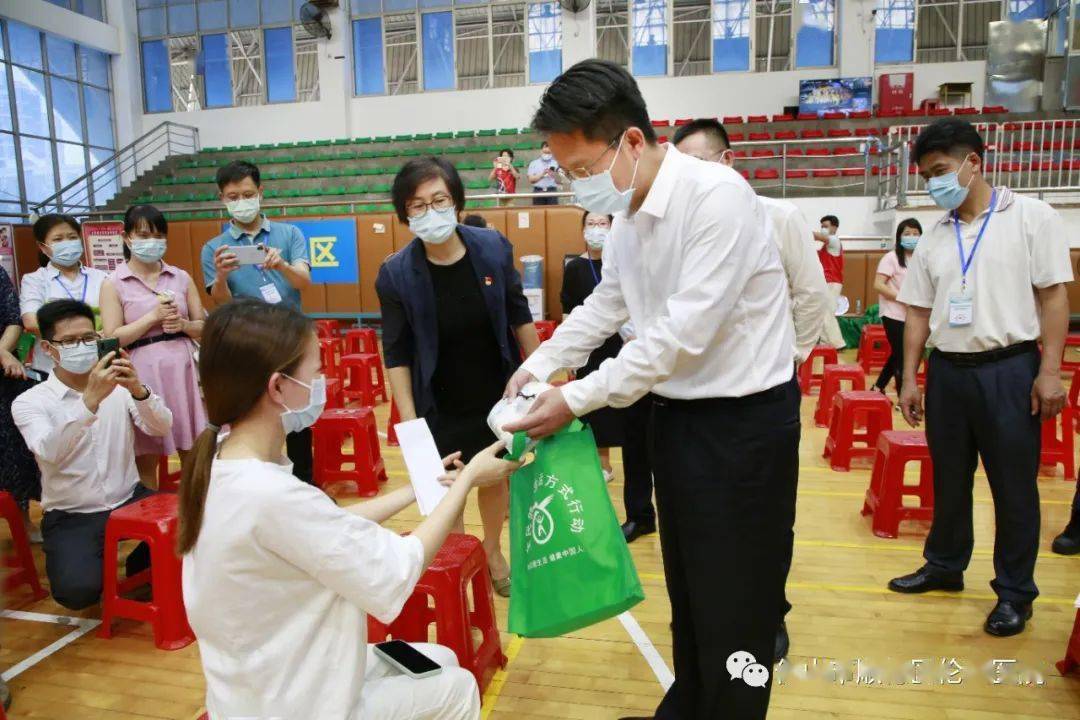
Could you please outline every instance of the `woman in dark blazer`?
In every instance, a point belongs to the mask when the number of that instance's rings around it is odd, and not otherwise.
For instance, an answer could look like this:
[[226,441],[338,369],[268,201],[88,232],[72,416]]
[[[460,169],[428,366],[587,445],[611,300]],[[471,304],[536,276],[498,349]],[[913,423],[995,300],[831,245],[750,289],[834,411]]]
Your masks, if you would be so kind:
[[[508,240],[497,231],[457,224],[465,203],[463,183],[453,166],[442,158],[426,157],[409,161],[393,180],[392,198],[398,218],[418,237],[383,263],[375,283],[382,308],[384,352],[392,393],[403,421],[421,417],[427,420],[442,456],[461,450],[464,462],[495,440],[485,420],[490,408],[501,398],[508,378],[526,356],[540,344]],[[484,529],[484,542],[494,587],[503,596],[509,593],[509,566],[501,551],[500,536],[508,506],[508,490],[506,484],[479,491],[478,502]]]

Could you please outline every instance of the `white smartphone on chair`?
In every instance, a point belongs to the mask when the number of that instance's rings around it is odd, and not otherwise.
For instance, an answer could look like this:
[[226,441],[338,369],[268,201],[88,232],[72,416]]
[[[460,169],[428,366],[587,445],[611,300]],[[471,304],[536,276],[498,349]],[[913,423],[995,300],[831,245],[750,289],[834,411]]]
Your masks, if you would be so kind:
[[420,679],[440,674],[442,667],[406,642],[399,640],[392,640],[387,642],[376,644],[373,649],[376,655],[404,674],[416,679]]

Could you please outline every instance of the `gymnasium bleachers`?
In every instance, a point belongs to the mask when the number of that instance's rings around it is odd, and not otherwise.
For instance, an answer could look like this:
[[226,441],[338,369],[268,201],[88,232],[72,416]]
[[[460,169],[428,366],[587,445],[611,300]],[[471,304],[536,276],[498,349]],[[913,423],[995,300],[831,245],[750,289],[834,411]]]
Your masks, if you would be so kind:
[[[196,154],[170,158],[117,195],[107,207],[119,211],[136,201],[157,204],[174,220],[210,219],[222,216],[214,178],[215,169],[230,160],[249,159],[262,167],[267,214],[306,217],[390,211],[389,192],[393,176],[408,159],[429,153],[448,157],[462,174],[468,196],[491,194],[489,174],[493,157],[504,147],[515,150],[515,166],[523,170],[539,152],[541,137],[526,127],[468,131],[408,134],[207,148]],[[786,115],[723,116],[741,173],[763,194],[782,196],[875,194],[876,179],[902,173],[896,158],[880,158],[880,150],[903,140],[910,141],[920,126],[950,111],[939,109],[901,114],[833,113],[799,119]],[[960,108],[951,111],[978,125],[988,136],[987,169],[1014,187],[1042,187],[1055,172],[1063,185],[1080,181],[1080,138],[1076,131],[1078,122],[1059,113],[1009,114],[1004,107]],[[663,141],[692,119],[654,120],[653,126]],[[496,199],[469,200],[469,208],[495,207]],[[922,190],[921,180],[912,177],[908,190]],[[529,191],[524,180],[518,189]],[[915,175],[913,165],[904,172]]]

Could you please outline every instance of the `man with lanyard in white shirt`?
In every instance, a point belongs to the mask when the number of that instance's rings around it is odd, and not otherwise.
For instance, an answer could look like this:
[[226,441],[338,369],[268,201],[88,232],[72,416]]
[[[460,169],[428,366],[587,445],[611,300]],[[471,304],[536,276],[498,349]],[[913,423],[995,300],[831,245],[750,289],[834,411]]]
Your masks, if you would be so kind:
[[[765,208],[772,225],[772,239],[777,245],[788,282],[796,341],[795,362],[799,365],[806,360],[818,342],[826,313],[835,309],[835,302],[831,300],[809,226],[797,206],[790,202],[759,195],[758,199]],[[706,161],[719,162],[731,167],[735,158],[725,128],[716,119],[697,119],[678,128],[673,138],[674,145],[680,151]],[[791,643],[783,617],[792,609],[785,592],[781,610],[781,621],[776,640],[775,660],[786,657]],[[790,569],[794,535],[791,527],[785,562],[785,580]]]
[[924,548],[925,565],[912,574],[893,579],[888,587],[895,592],[960,591],[973,548],[972,494],[975,470],[981,456],[995,503],[994,579],[990,583],[999,600],[983,626],[988,634],[1007,637],[1022,632],[1038,593],[1033,574],[1039,544],[1040,512],[1037,482],[1042,421],[1054,419],[1067,401],[1059,370],[1070,316],[1065,284],[1073,279],[1066,231],[1061,216],[1045,202],[991,186],[982,175],[984,143],[973,125],[958,119],[945,119],[924,128],[915,141],[912,155],[935,203],[948,212],[924,234],[913,255],[898,300],[908,306],[905,330],[904,377],[900,406],[909,425],[917,427],[923,416],[923,400],[915,376],[926,345],[933,347],[928,370],[925,407],[926,433],[934,469],[934,517]]
[[[12,404],[12,418],[41,468],[43,520],[41,524],[47,573],[53,598],[62,606],[76,611],[98,603],[103,585],[102,559],[106,524],[112,511],[152,493],[140,483],[134,457],[134,424],[149,435],[163,436],[171,429],[172,415],[161,399],[142,384],[126,353],[98,358],[93,312],[87,305],[73,300],[58,300],[45,304],[37,313],[44,349],[57,365],[48,380],[19,395]],[[127,558],[128,576],[148,567],[149,551],[143,544]]]
[[[794,516],[800,425],[798,387],[794,380],[794,339],[786,281],[776,246],[769,237],[768,216],[747,182],[732,168],[686,156],[670,145],[659,145],[634,77],[615,63],[592,59],[574,65],[547,88],[532,125],[545,134],[581,205],[591,212],[614,213],[614,225],[604,249],[601,283],[509,381],[508,395],[534,379],[546,379],[560,368],[579,368],[594,349],[630,319],[638,336],[587,377],[540,395],[528,416],[507,430],[523,430],[533,437],[551,435],[572,419],[603,406],[626,407],[650,392],[654,400],[650,431],[663,557],[673,621],[675,680],[656,712],[656,718],[764,718],[767,712],[775,641],[780,617],[785,547]],[[740,651],[753,656],[752,684],[727,672],[727,658]]]

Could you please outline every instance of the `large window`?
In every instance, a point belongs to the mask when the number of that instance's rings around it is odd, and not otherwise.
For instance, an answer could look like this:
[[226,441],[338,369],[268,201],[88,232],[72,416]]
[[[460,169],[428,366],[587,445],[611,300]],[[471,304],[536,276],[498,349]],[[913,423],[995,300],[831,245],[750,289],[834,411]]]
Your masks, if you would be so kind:
[[713,58],[713,72],[729,71],[745,71],[750,69],[750,0],[713,0],[713,30],[712,34]]
[[597,33],[597,56],[628,68],[637,76],[655,76],[668,74],[668,45],[667,0],[600,0],[597,5],[596,29]]
[[456,89],[471,90],[549,82],[561,72],[562,25],[559,4],[550,1],[492,2],[485,0],[418,0],[387,0],[351,0],[354,91],[356,95],[403,94],[429,90]]
[[105,21],[104,6],[104,0],[46,0],[50,3],[100,21]]
[[914,56],[915,0],[878,0],[875,21],[875,63],[910,63]]
[[755,69],[760,72],[792,70],[791,62],[793,5],[792,0],[756,0],[755,5]]
[[834,62],[836,7],[836,0],[808,0],[798,4],[798,11],[801,15],[801,21],[796,40],[796,68],[833,66]]
[[1003,18],[1001,0],[916,0],[917,24],[915,62],[947,62],[986,59],[990,24]]
[[711,0],[672,0],[672,42],[673,74],[677,76],[703,75],[711,72],[710,59],[710,44]]
[[319,98],[318,41],[298,21],[302,0],[136,0],[141,49],[145,110],[149,112],[187,111],[209,108],[315,100]]
[[116,193],[116,178],[104,172],[95,187],[87,188],[84,180],[70,189],[64,189],[114,154],[115,141],[108,55],[13,21],[1,20],[0,26],[0,212],[20,213],[28,211],[28,206],[47,200],[63,189],[66,202],[78,205],[102,204]]

